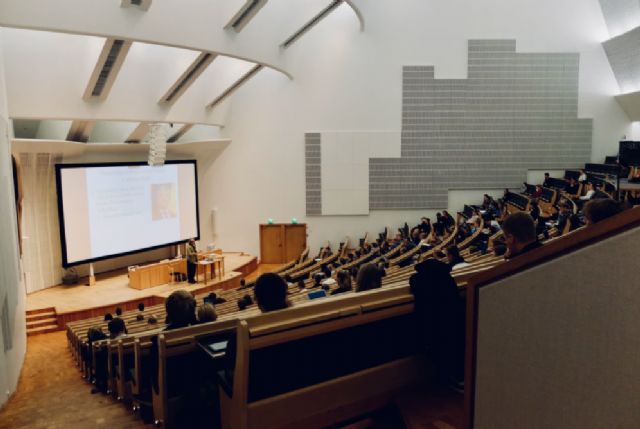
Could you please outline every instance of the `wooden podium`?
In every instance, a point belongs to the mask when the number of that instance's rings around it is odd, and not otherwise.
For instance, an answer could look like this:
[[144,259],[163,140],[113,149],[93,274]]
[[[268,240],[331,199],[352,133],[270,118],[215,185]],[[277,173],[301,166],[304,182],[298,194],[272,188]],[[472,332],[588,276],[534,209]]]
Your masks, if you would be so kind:
[[167,284],[171,282],[171,277],[173,273],[186,273],[186,259],[172,259],[142,266],[137,266],[129,267],[128,276],[129,274],[129,287],[140,290]]
[[275,264],[288,262],[297,259],[306,248],[306,241],[307,237],[306,224],[260,224],[260,239],[261,263]]

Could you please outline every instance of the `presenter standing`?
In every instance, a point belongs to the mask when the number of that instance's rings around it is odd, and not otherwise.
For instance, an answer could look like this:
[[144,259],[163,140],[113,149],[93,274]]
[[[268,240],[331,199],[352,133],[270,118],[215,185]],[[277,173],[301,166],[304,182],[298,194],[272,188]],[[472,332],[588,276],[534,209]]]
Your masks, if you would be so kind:
[[195,278],[197,266],[197,252],[195,244],[195,241],[192,239],[187,242],[186,250],[187,270],[188,282],[191,284],[195,284],[196,282]]

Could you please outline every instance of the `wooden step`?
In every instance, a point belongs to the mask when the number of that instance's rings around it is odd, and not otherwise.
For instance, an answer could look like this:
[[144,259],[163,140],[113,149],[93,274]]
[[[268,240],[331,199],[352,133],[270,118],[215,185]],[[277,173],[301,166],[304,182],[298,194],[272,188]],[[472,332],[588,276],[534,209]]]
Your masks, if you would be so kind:
[[50,318],[56,319],[56,313],[52,311],[51,312],[47,312],[32,314],[27,314],[26,317],[27,325],[31,322],[33,322],[41,320],[52,319]]
[[32,321],[27,321],[27,329],[35,328],[39,327],[48,326],[58,326],[57,317],[52,317],[54,318],[49,318]]
[[60,330],[60,328],[57,324],[55,325],[49,325],[41,327],[33,328],[28,328],[27,331],[27,336],[31,336],[36,335],[53,332]]
[[49,308],[35,309],[31,310],[27,310],[26,313],[27,316],[32,315],[43,313],[51,313],[51,312],[55,314],[55,308],[53,307],[47,307]]

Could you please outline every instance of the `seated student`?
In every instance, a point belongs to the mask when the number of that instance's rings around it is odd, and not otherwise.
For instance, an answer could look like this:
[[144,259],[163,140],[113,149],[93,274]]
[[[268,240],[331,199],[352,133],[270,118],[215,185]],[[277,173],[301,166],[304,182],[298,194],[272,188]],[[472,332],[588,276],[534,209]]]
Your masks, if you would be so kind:
[[524,212],[516,212],[507,217],[502,224],[502,229],[507,250],[505,254],[505,259],[510,259],[536,249],[542,246],[537,239],[535,222],[530,215]]
[[610,197],[605,191],[606,187],[604,183],[599,187],[594,185],[594,191],[595,191],[593,196],[592,199],[609,199]]
[[422,217],[421,219],[421,223],[417,226],[421,231],[423,233],[429,234],[431,230],[431,224],[430,219],[426,217]]
[[377,266],[373,263],[369,263],[362,266],[359,271],[356,282],[356,292],[361,292],[369,290],[376,289],[381,287],[381,281],[382,277],[380,272]]
[[589,201],[590,200],[594,197],[595,193],[595,191],[593,183],[589,182],[588,184],[587,182],[587,191],[585,195],[578,198],[576,202],[576,203],[580,209],[583,206],[585,201]]
[[455,245],[450,245],[452,246],[447,247],[445,251],[449,267],[453,270],[453,269],[465,267],[470,265],[465,260],[460,254],[459,248]]
[[570,216],[573,214],[571,204],[565,201],[559,204],[559,210],[557,219],[556,228],[560,233],[562,233]]
[[144,303],[143,304],[142,302],[138,304],[138,307],[137,307],[140,313],[137,316],[136,314],[136,319],[137,321],[141,321],[144,320],[144,315],[142,314],[145,308]]
[[565,188],[565,192],[570,195],[577,195],[580,186],[579,184],[574,177],[571,177],[568,183]]
[[411,241],[416,245],[418,245],[420,242],[420,231],[422,231],[418,228],[414,228],[411,232]]
[[584,184],[586,181],[587,183],[587,175],[584,169],[580,169],[580,174],[578,178],[578,182]]
[[117,339],[122,337],[126,335],[126,329],[124,320],[118,317],[116,317],[108,323],[109,338],[113,340],[113,339]]
[[196,323],[197,322],[195,314],[196,306],[196,300],[190,292],[183,290],[179,290],[173,292],[167,299],[165,303],[166,315],[167,313],[166,320],[167,325],[165,330],[170,330],[185,327]]
[[496,256],[504,256],[507,250],[506,246],[503,244],[495,244],[493,248],[493,254]]
[[210,292],[208,295],[209,301],[214,304],[221,304],[226,302],[226,299],[216,296],[218,295],[214,292]]
[[350,272],[346,270],[340,270],[337,275],[337,281],[339,287],[331,291],[330,295],[335,295],[343,293],[352,291],[352,285]]
[[287,284],[278,274],[272,273],[263,273],[257,280],[255,284],[254,291],[255,298],[258,306],[263,313],[283,309],[289,307],[289,303],[287,299]]
[[547,172],[545,172],[544,175],[544,179],[542,185],[544,187],[550,187],[551,180],[550,179],[550,174]]
[[531,195],[531,198],[534,199],[539,199],[542,195],[543,192],[542,187],[541,185],[537,185],[536,184],[535,189]]
[[420,241],[418,244],[422,250],[419,251],[423,252],[428,250],[433,247],[430,242],[429,239],[428,235],[426,233],[422,233],[420,236]]
[[213,322],[217,319],[217,315],[214,306],[209,303],[206,303],[199,307],[197,314],[198,322],[201,323]]
[[377,263],[377,267],[380,273],[381,278],[386,277],[386,265],[383,261]]
[[608,199],[595,199],[590,201],[585,204],[583,211],[586,223],[587,226],[601,221],[622,212],[623,209],[620,203],[610,198]]
[[444,222],[446,228],[450,230],[454,229],[455,224],[455,220],[448,211],[444,210],[442,213],[442,215]]

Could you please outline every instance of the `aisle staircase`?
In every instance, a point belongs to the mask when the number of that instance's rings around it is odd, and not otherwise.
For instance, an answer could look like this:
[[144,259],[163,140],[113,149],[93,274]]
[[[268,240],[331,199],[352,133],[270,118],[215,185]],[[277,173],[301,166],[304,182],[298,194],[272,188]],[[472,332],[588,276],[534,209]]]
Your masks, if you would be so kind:
[[26,311],[27,336],[31,336],[46,333],[57,331],[61,329],[58,323],[55,308],[51,307],[42,309],[30,310]]

